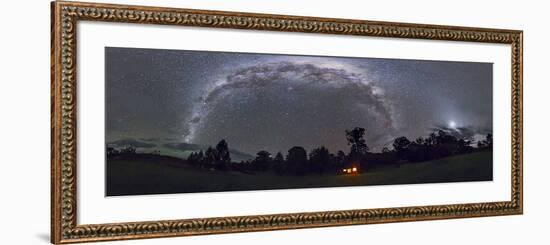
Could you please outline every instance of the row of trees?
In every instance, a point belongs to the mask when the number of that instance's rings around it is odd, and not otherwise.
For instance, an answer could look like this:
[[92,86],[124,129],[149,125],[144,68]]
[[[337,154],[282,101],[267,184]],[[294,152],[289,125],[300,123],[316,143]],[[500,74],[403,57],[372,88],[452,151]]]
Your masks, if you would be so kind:
[[108,146],[106,150],[107,154],[108,157],[118,155],[124,154],[122,155],[135,154],[136,152],[136,148],[132,146],[128,146],[124,148],[120,149],[120,150],[110,146]]
[[477,145],[477,149],[472,146],[472,139],[466,139],[458,138],[447,132],[439,129],[437,132],[432,132],[427,138],[420,137],[413,141],[411,141],[405,137],[400,137],[394,140],[393,144],[393,151],[385,148],[381,151],[384,153],[394,153],[399,160],[406,160],[410,162],[418,162],[425,161],[461,154],[470,153],[479,150],[492,149],[492,135],[488,134],[485,140],[478,141]]
[[[136,152],[136,148],[133,146],[127,146],[120,149],[116,149],[116,148],[108,145],[106,149],[107,157],[112,157],[122,155],[134,155],[138,152]],[[160,155],[160,151],[159,150],[155,150],[147,154],[151,155]]]
[[392,142],[393,149],[384,147],[380,153],[369,152],[369,148],[364,137],[366,132],[364,128],[357,127],[353,129],[344,131],[350,148],[347,154],[342,151],[333,154],[324,146],[312,149],[309,153],[302,147],[298,146],[293,147],[284,155],[280,151],[274,155],[264,150],[258,152],[254,160],[237,162],[232,162],[229,156],[228,145],[225,140],[220,141],[215,148],[210,147],[204,152],[192,153],[187,160],[191,165],[220,170],[236,170],[246,172],[259,172],[272,171],[278,174],[293,174],[297,175],[312,174],[340,173],[342,168],[357,167],[363,171],[378,165],[399,164],[410,162],[419,162],[478,151],[492,149],[492,135],[488,134],[484,140],[478,141],[476,149],[472,145],[472,140],[459,138],[443,130],[434,131],[427,137],[420,137],[413,141],[405,137],[398,137]]
[[267,151],[263,150],[258,152],[253,160],[237,162],[231,162],[228,145],[226,141],[222,140],[217,144],[215,148],[209,147],[205,152],[201,151],[190,154],[187,160],[192,165],[210,169],[225,170],[236,170],[244,172],[259,172],[272,171],[278,174],[286,174],[303,175],[313,173],[322,174],[340,172],[342,168],[354,165],[358,165],[361,157],[368,153],[369,149],[364,138],[365,128],[356,128],[352,130],[346,130],[346,137],[350,146],[350,153],[346,155],[343,151],[339,151],[335,154],[330,153],[326,147],[322,146],[311,150],[308,155],[306,150],[300,146],[295,146],[289,149],[286,155],[280,152],[273,155]]
[[218,147],[214,148],[209,148],[205,151],[200,151],[196,153],[192,153],[187,159],[189,164],[204,168],[220,170],[233,170],[245,172],[261,172],[272,171],[278,174],[288,174],[303,175],[311,173],[317,173],[322,174],[336,171],[340,167],[345,166],[345,160],[346,156],[344,152],[339,151],[337,155],[331,154],[327,148],[323,146],[312,150],[309,154],[303,147],[295,146],[288,150],[286,155],[280,152],[273,155],[267,151],[262,150],[258,152],[253,160],[237,162],[233,162],[222,159],[218,157]]
[[230,156],[229,148],[227,143],[223,138],[216,146],[215,148],[209,147],[206,151],[202,151],[190,154],[187,159],[190,164],[206,168],[211,168],[221,170],[227,170],[232,169],[232,162]]
[[[384,147],[380,153],[371,153],[365,139],[365,129],[358,127],[351,130],[346,130],[345,135],[350,147],[348,154],[339,150],[335,155],[323,146],[313,149],[308,153],[302,146],[295,146],[289,149],[286,154],[278,152],[274,155],[264,150],[258,152],[253,160],[237,162],[231,160],[229,148],[227,141],[222,139],[215,147],[210,147],[203,151],[191,153],[187,159],[187,163],[196,167],[225,171],[231,170],[250,173],[271,171],[280,174],[304,175],[309,174],[328,174],[341,173],[343,168],[358,167],[362,172],[378,165],[398,164],[427,161],[450,156],[492,149],[492,135],[488,134],[484,140],[478,141],[476,149],[472,145],[472,140],[459,138],[443,130],[434,131],[427,137],[420,137],[413,141],[405,137],[398,137],[392,142],[393,149]],[[135,148],[126,148],[119,150],[107,147],[107,155],[124,154],[135,154]]]

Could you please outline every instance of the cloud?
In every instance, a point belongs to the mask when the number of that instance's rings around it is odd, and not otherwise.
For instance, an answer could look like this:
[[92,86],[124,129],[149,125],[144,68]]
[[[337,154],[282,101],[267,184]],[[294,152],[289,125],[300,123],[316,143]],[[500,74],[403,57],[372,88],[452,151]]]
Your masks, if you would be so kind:
[[156,144],[139,141],[135,139],[129,138],[125,139],[123,139],[110,142],[108,142],[109,147],[110,146],[117,147],[127,147],[129,146],[137,148],[152,148],[157,146]]
[[453,128],[445,126],[446,125],[437,124],[429,130],[434,131],[438,131],[440,130],[450,134],[457,138],[467,140],[475,140],[481,135],[485,135],[489,133],[492,133],[492,129],[474,127],[472,126],[466,126]]
[[197,144],[181,143],[166,143],[162,145],[168,148],[183,151],[197,151],[202,150],[205,148],[202,146]]
[[147,138],[140,138],[137,140],[151,142],[158,141],[161,139],[157,137],[149,137]]
[[[197,152],[201,150],[205,151],[209,146],[197,144],[181,143],[166,143],[162,145],[167,148],[184,152],[188,151]],[[251,155],[231,148],[229,150],[232,159],[236,161],[247,160],[253,159],[255,157]]]

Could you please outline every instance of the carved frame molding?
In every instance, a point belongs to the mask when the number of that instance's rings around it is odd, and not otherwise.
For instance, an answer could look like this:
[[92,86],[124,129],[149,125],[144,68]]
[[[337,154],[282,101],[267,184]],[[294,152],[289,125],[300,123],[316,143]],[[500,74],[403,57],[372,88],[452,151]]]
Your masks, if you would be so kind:
[[[68,243],[193,235],[335,226],[442,219],[521,214],[523,210],[523,167],[522,162],[523,134],[522,107],[523,31],[401,23],[294,16],[183,9],[57,1],[51,4],[52,21],[51,60],[51,243]],[[512,92],[511,115],[512,129],[511,196],[510,201],[388,208],[277,214],[229,217],[205,218],[83,225],[77,223],[76,129],[77,96],[76,92],[77,80],[77,25],[79,21],[121,22],[132,23],[192,26],[223,28],[367,36],[495,43],[511,44],[511,64]]]

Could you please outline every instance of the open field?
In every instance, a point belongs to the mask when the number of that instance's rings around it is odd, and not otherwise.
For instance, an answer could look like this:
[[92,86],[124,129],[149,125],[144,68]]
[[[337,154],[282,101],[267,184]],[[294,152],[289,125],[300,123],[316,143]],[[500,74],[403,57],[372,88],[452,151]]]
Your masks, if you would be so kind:
[[492,151],[485,151],[470,154],[454,156],[425,162],[404,164],[400,166],[390,166],[357,175],[320,175],[314,174],[303,176],[278,175],[271,173],[248,174],[237,172],[212,171],[187,166],[184,161],[174,158],[158,156],[141,159],[110,159],[107,163],[107,196],[154,194],[202,192],[251,190],[323,187],[408,184],[448,182],[479,181],[492,181]]

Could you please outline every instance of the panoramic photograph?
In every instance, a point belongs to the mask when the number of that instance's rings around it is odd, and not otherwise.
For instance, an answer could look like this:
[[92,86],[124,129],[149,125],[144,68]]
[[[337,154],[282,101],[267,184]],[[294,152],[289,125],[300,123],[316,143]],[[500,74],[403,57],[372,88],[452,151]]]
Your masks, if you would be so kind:
[[493,181],[493,63],[321,56],[205,51],[105,47],[105,136],[106,196],[111,196],[309,188],[486,181]]

